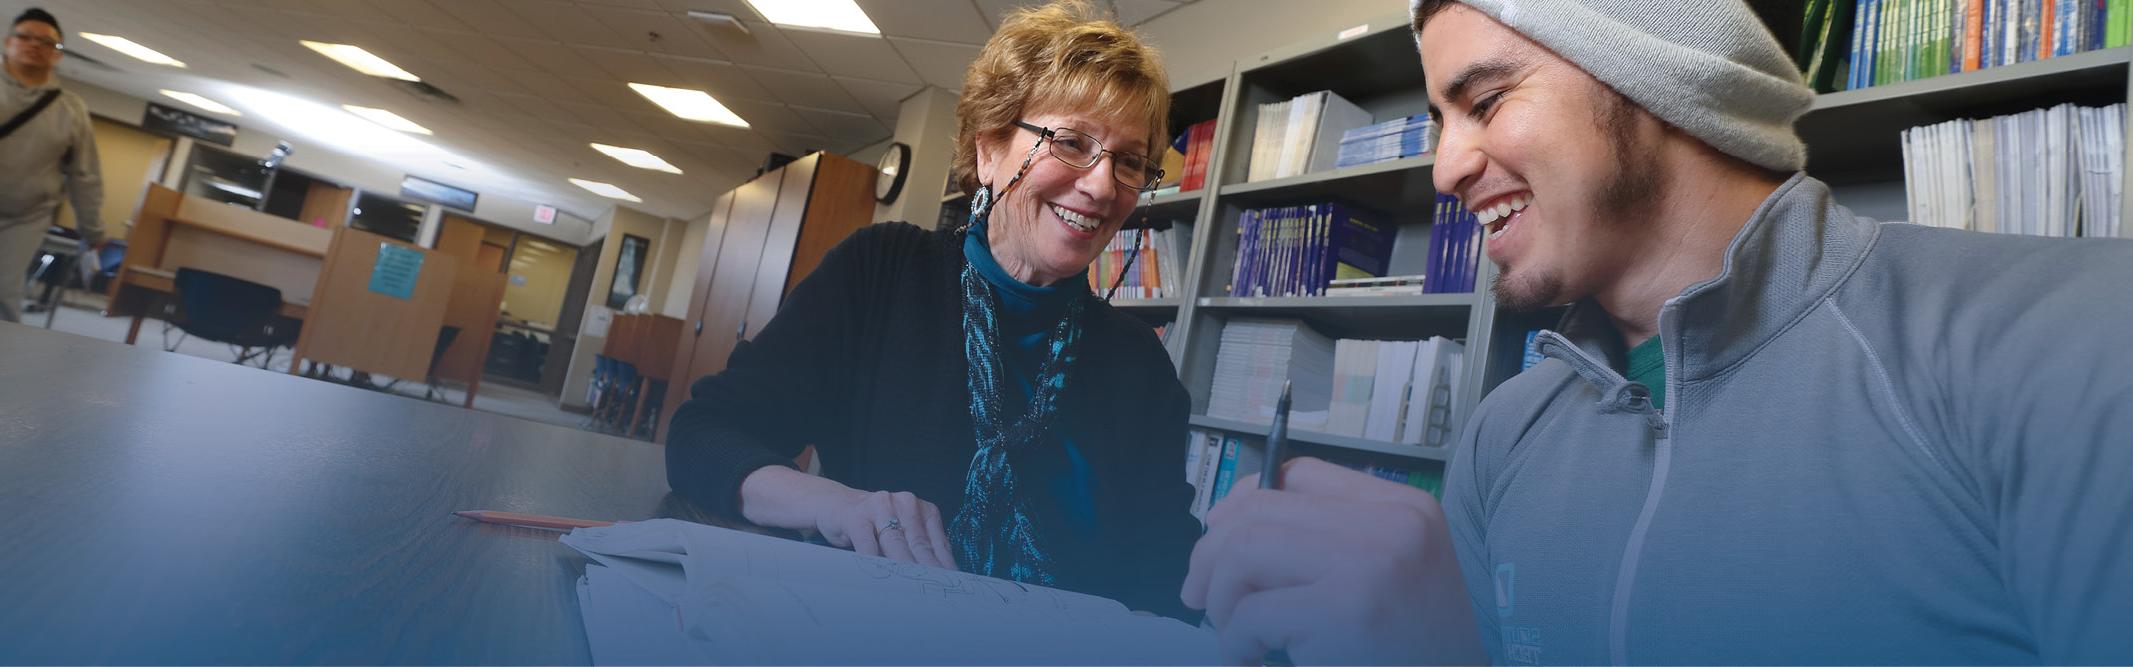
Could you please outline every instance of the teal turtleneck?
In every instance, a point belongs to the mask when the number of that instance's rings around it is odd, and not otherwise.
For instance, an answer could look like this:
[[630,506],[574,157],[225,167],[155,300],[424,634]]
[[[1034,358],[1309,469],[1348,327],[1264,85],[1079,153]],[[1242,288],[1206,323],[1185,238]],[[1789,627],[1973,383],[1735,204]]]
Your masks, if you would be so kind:
[[[981,220],[972,225],[965,237],[963,251],[966,259],[993,289],[998,301],[996,310],[1002,365],[1016,390],[1016,405],[1026,406],[1034,389],[1034,381],[1045,354],[1045,341],[1072,299],[1088,294],[1087,273],[1078,273],[1049,286],[1033,286],[1013,278],[996,260],[989,245],[987,222]],[[1066,438],[1059,438],[1066,465],[1039,467],[1060,472],[1045,482],[1077,537],[1085,539],[1096,538],[1093,472],[1076,443]]]

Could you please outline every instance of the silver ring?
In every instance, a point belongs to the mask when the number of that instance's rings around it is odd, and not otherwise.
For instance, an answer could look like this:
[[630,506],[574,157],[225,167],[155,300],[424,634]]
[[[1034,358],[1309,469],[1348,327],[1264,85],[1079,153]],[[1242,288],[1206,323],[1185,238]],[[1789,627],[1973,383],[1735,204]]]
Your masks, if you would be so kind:
[[895,530],[903,530],[899,519],[895,518],[891,518],[884,524],[882,526],[878,532],[885,532]]

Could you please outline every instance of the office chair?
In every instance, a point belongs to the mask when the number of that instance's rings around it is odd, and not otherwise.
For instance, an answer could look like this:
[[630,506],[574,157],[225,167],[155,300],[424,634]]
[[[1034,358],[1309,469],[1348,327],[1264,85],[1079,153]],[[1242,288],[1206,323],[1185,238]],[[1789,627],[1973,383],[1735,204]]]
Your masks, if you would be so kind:
[[427,369],[425,400],[444,401],[443,393],[438,383],[437,369],[445,354],[460,332],[461,328],[451,325],[445,325],[441,327],[437,342]]
[[[178,344],[182,344],[186,335],[231,345],[239,349],[235,363],[243,364],[258,358],[261,369],[271,365],[274,348],[294,346],[300,329],[300,323],[277,315],[282,303],[281,290],[222,274],[188,268],[179,268],[174,279],[180,313],[176,327],[183,331]],[[166,351],[175,351],[177,344],[166,344]]]

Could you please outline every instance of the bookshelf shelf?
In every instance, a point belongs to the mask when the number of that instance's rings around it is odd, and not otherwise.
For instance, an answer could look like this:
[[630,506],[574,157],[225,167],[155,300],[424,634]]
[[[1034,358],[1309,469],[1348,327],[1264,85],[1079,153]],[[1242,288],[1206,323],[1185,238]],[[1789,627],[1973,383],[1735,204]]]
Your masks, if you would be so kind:
[[[1289,433],[1290,441],[1426,461],[1443,462],[1448,460],[1449,452],[1447,448],[1394,443],[1292,428]],[[1269,425],[1197,414],[1189,417],[1189,423],[1196,427],[1263,437],[1268,433]],[[1239,472],[1240,477],[1247,472]]]
[[2118,47],[2029,62],[1820,95],[1811,108],[1810,114],[1887,104],[1932,106],[1937,104],[1974,105],[1978,100],[2012,97],[2030,97],[2092,82],[2125,84],[2126,67],[2133,58],[2133,47]]
[[[1153,197],[1145,206],[1148,216],[1152,219],[1192,220],[1206,195],[1206,188],[1191,191],[1171,193]],[[1137,220],[1140,214],[1136,213],[1133,217]]]
[[1220,317],[1293,318],[1308,321],[1323,333],[1337,337],[1385,339],[1437,335],[1455,338],[1465,337],[1476,296],[1469,293],[1391,296],[1319,297],[1209,297],[1196,300],[1197,309]]
[[1290,177],[1232,184],[1220,187],[1221,196],[1225,201],[1245,206],[1293,202],[1300,198],[1328,197],[1361,201],[1368,205],[1371,198],[1381,199],[1388,194],[1399,195],[1403,204],[1410,204],[1417,199],[1433,199],[1435,194],[1429,171],[1435,162],[1433,153],[1419,156],[1305,174]]
[[1181,308],[1185,299],[1172,297],[1173,298],[1143,299],[1130,299],[1124,298],[1114,299],[1110,303],[1113,307],[1128,311],[1139,310],[1143,311],[1154,310],[1175,310]]
[[1367,296],[1279,297],[1204,297],[1198,300],[1199,306],[1211,308],[1245,310],[1369,309],[1468,308],[1474,304],[1474,293]]
[[2085,105],[2105,105],[2127,101],[2128,62],[2133,60],[2133,47],[2121,47],[1821,95],[1795,127],[1810,148],[1808,172],[1834,184],[1902,180],[1901,133],[1908,128],[1956,119],[1988,117],[2070,102]]

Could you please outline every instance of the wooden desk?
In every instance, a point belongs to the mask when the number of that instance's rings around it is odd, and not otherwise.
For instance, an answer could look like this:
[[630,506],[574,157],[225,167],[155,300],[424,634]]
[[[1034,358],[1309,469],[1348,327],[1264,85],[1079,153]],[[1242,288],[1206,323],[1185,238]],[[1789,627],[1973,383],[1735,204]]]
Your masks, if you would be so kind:
[[544,532],[469,522],[449,514],[460,509],[492,509],[600,519],[642,519],[670,512],[661,447],[164,352],[0,322],[0,521],[0,564],[9,594],[0,608],[0,664],[587,664],[590,659],[574,591],[585,560]]
[[[624,433],[635,433],[637,425],[643,417],[646,396],[653,382],[667,382],[685,323],[680,319],[654,314],[614,316],[601,354],[632,365],[640,377],[636,404],[630,407],[631,415]],[[675,390],[670,384],[667,391],[671,393]]]
[[[128,253],[110,292],[110,314],[131,317],[127,342],[134,343],[144,318],[162,316],[155,306],[173,293],[171,278],[177,268],[192,268],[220,273],[280,289],[286,303],[302,304],[312,296],[331,238],[331,232],[260,213],[183,195],[160,186],[151,186],[135,216],[128,237]],[[292,310],[285,304],[283,314]]]

